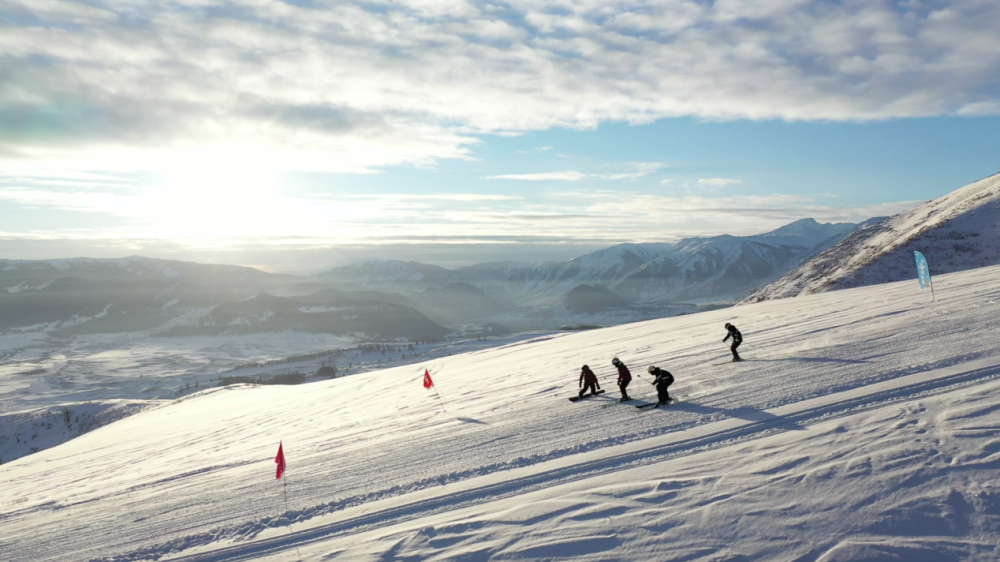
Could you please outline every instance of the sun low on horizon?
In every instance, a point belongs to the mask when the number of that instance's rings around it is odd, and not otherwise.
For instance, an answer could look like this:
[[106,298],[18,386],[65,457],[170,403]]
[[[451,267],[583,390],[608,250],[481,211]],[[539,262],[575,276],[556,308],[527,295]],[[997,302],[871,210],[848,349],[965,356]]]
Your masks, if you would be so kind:
[[601,247],[630,242],[673,242],[689,236],[746,235],[765,232],[805,217],[836,224],[892,215],[1000,170],[1000,44],[995,39],[1000,7],[992,2],[714,2],[536,3],[292,1],[152,2],[11,0],[0,9],[0,256],[15,259],[141,255],[285,267],[366,257],[419,259],[450,265],[480,261],[566,259]]

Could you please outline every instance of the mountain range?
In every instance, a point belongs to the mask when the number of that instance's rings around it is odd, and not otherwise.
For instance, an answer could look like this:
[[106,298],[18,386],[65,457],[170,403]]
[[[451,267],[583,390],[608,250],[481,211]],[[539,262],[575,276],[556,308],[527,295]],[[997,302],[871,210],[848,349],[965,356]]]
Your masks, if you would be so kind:
[[778,280],[752,293],[742,302],[754,302],[911,279],[917,277],[913,251],[920,251],[928,259],[931,276],[1000,264],[1000,174],[995,174],[909,210],[877,222],[864,224],[842,239]]
[[0,260],[0,332],[46,331],[62,335],[141,331],[170,336],[281,331],[324,332],[363,338],[437,340],[454,331],[465,333],[495,333],[587,323],[614,324],[675,314],[733,302],[800,265],[805,258],[831,246],[859,227],[851,223],[823,224],[805,218],[768,233],[743,237],[725,235],[684,239],[676,243],[620,244],[566,261],[537,263],[489,262],[456,269],[392,260],[360,263],[333,268],[311,276],[273,274],[242,266],[201,264],[134,256],[118,259]]

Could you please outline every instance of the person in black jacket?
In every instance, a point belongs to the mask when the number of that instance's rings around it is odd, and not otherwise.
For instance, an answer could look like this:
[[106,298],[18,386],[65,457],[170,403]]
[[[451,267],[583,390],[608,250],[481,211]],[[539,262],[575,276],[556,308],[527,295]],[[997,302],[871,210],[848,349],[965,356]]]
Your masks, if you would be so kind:
[[724,324],[728,332],[723,341],[724,343],[731,337],[734,339],[731,345],[731,349],[733,356],[732,362],[743,361],[736,350],[741,344],[743,339],[740,331],[736,327],[729,323]]
[[658,402],[655,406],[665,405],[668,401],[672,400],[669,395],[668,388],[674,381],[674,377],[670,372],[652,365],[648,367],[648,372],[655,377],[652,384],[655,385],[658,393]]
[[622,402],[631,400],[627,393],[626,389],[632,379],[629,369],[626,366],[618,357],[613,358],[612,363],[617,369],[619,374],[618,381],[622,396],[621,400]]
[[596,374],[590,369],[588,365],[583,365],[581,372],[579,383],[580,385],[579,397],[582,397],[589,388],[591,395],[597,394],[597,392],[600,388]]

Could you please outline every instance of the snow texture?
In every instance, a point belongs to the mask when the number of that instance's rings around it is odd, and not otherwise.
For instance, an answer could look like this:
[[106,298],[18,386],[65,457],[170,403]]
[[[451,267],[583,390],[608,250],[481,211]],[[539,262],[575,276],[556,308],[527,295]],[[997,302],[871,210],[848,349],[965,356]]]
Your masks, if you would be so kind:
[[[571,334],[554,334],[416,364],[294,387],[232,387],[207,391],[137,414],[0,467],[0,560],[153,560],[454,561],[529,560],[740,562],[754,560],[817,561],[986,561],[1000,558],[1000,352],[993,338],[1000,316],[1000,266],[938,276],[936,304],[912,282],[857,288]],[[632,397],[649,400],[655,394],[643,369],[654,363],[675,373],[675,404],[645,412],[617,402],[611,358],[616,355],[633,369]],[[607,394],[570,404],[583,363],[594,367]],[[743,363],[725,363],[724,322],[735,323],[744,333]],[[286,480],[274,480],[274,456],[281,440],[288,463]],[[434,391],[420,385],[425,367],[434,376]]]
[[917,278],[913,251],[921,251],[928,259],[931,276],[1000,264],[1000,173],[968,185],[947,195],[856,231],[831,248],[787,275],[751,294],[742,302],[754,302]]

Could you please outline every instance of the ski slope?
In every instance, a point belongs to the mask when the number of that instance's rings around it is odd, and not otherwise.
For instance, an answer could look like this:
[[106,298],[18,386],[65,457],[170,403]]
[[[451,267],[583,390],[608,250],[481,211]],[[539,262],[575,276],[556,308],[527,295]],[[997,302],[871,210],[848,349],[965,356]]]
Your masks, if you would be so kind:
[[[544,560],[697,561],[996,560],[1000,555],[1000,430],[1000,267],[936,277],[937,304],[912,281],[806,296],[572,334],[556,334],[414,365],[294,387],[215,388],[127,418],[57,446],[0,466],[0,560]],[[642,411],[618,402],[610,359],[617,355],[637,374],[629,393],[640,400],[656,396],[643,369],[653,363],[674,372],[677,402],[665,409]],[[582,363],[593,366],[607,394],[570,404]],[[745,363],[731,364],[723,339],[727,320],[743,330]],[[287,480],[274,480],[274,456],[282,440],[288,464]],[[430,368],[444,405],[420,385],[424,367]]]

